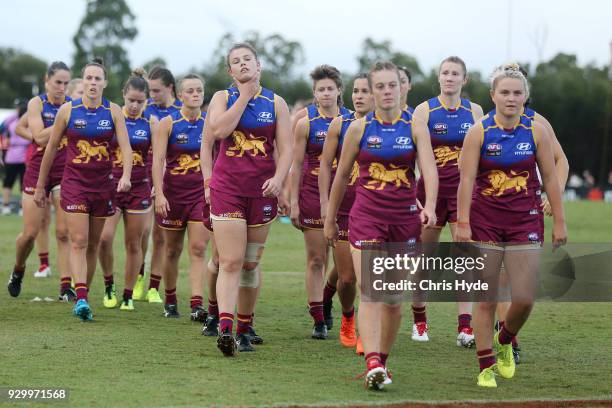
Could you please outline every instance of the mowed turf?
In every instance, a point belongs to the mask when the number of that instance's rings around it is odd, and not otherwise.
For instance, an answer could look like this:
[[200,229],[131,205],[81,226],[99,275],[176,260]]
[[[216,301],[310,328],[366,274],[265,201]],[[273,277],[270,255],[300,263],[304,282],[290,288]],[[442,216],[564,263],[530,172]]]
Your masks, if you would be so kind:
[[[135,312],[104,309],[102,305],[102,274],[98,268],[90,296],[95,322],[84,324],[72,316],[71,305],[58,302],[31,302],[35,296],[56,298],[59,280],[52,251],[53,277],[35,280],[32,275],[37,263],[35,254],[30,258],[21,296],[16,299],[10,298],[4,287],[0,289],[0,386],[68,388],[71,396],[60,406],[99,407],[133,407],[277,405],[309,404],[316,405],[426,401],[569,399],[612,399],[612,305],[604,303],[538,303],[520,335],[523,362],[512,380],[498,379],[498,389],[481,389],[475,384],[478,367],[474,350],[459,349],[455,344],[456,312],[454,303],[429,304],[430,343],[419,344],[410,341],[411,315],[407,304],[401,331],[389,361],[395,383],[383,392],[366,392],[361,381],[352,379],[364,369],[363,359],[338,344],[339,304],[335,304],[336,322],[327,341],[310,340],[312,323],[307,311],[303,277],[305,261],[302,235],[288,225],[274,223],[263,259],[263,286],[256,316],[256,328],[266,341],[253,353],[243,353],[234,358],[224,358],[217,349],[215,339],[200,336],[201,325],[188,321],[189,291],[185,255],[182,260],[178,290],[181,319],[163,319],[161,306],[137,302]],[[567,203],[566,208],[570,242],[609,242],[612,237],[612,204]],[[0,217],[0,279],[5,283],[14,262],[14,239],[20,229],[21,217]],[[115,274],[119,295],[122,289],[124,256],[121,229],[115,243]],[[546,239],[550,241],[549,225]]]

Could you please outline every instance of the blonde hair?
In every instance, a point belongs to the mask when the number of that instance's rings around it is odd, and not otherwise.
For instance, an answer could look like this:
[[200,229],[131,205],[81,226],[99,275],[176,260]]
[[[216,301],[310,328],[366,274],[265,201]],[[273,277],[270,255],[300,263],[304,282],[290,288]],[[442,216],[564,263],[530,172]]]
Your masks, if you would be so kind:
[[68,84],[66,92],[67,95],[71,95],[74,92],[78,85],[82,83],[82,79],[80,78],[73,78]]
[[518,79],[522,81],[525,89],[526,97],[528,100],[530,91],[528,81],[525,75],[522,71],[518,63],[514,62],[508,62],[496,68],[491,75],[490,79],[491,91],[495,91],[497,85],[501,79],[508,78]]

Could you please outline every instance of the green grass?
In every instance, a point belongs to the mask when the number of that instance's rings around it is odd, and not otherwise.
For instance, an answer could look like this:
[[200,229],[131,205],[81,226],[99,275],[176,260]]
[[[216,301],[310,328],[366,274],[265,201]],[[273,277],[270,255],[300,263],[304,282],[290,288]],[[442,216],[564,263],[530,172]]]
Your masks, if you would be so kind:
[[[257,352],[224,359],[217,350],[215,340],[200,335],[201,326],[188,320],[188,287],[186,260],[182,258],[179,291],[181,319],[162,319],[160,306],[137,302],[133,313],[104,309],[101,304],[102,276],[98,270],[90,298],[95,316],[94,323],[82,324],[71,315],[71,306],[57,302],[30,302],[35,296],[56,298],[58,283],[57,271],[51,279],[33,279],[32,274],[38,259],[31,255],[21,297],[12,299],[3,288],[0,293],[0,387],[59,387],[71,390],[67,406],[98,407],[138,407],[313,404],[318,405],[368,403],[377,404],[404,400],[435,401],[562,399],[612,398],[611,306],[603,303],[538,303],[530,319],[521,333],[523,362],[513,380],[498,379],[499,389],[481,390],[474,384],[478,369],[474,352],[455,347],[456,310],[451,303],[431,304],[428,309],[431,342],[423,344],[411,343],[409,332],[411,320],[407,306],[401,332],[388,363],[394,374],[394,384],[383,393],[364,392],[361,382],[351,379],[363,370],[363,361],[350,350],[339,347],[337,326],[332,330],[329,341],[310,340],[311,321],[307,312],[303,273],[305,261],[302,236],[290,226],[275,223],[263,259],[264,280],[256,321],[257,331],[265,337],[265,344],[257,347]],[[580,202],[567,204],[569,237],[572,242],[610,242],[612,228],[611,205]],[[20,229],[20,217],[1,217],[0,251],[1,281],[5,283],[14,260],[14,238]],[[124,254],[120,247],[122,239],[116,239],[116,281],[121,283]]]

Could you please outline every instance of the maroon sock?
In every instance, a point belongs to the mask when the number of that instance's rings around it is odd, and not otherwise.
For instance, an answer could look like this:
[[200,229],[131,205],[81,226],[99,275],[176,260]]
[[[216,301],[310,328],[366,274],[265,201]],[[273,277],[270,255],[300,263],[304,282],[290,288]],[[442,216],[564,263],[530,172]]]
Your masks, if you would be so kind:
[[331,283],[327,282],[326,283],[324,288],[324,292],[323,303],[326,303],[331,302],[333,297],[336,292],[336,287],[329,284]]
[[123,296],[123,300],[127,302],[128,300],[132,299],[133,291],[133,290],[128,289],[124,289]]
[[49,264],[49,253],[47,252],[43,252],[45,253],[40,253],[38,254],[41,267],[42,266],[48,266]]
[[87,300],[88,298],[88,289],[86,284],[84,283],[76,283],[75,288],[77,296],[77,301],[82,299]]
[[230,313],[220,313],[219,317],[220,317],[219,329],[221,333],[226,332],[232,333],[234,317],[234,315]]
[[426,307],[425,306],[421,307],[418,307],[412,306],[412,308],[414,323],[427,323],[426,311]]
[[216,300],[213,300],[209,298],[208,301],[208,314],[211,315],[218,316],[219,314],[218,304]]
[[143,262],[140,268],[139,273],[140,276],[144,276],[144,271],[145,265]]
[[309,302],[308,307],[309,305],[309,312],[316,324],[324,321],[323,306],[323,302]]
[[502,345],[506,345],[511,343],[513,338],[517,334],[509,332],[505,326],[503,326],[500,331],[498,339],[500,344]]
[[108,276],[104,276],[104,282],[105,286],[108,286],[113,284],[114,282],[114,276],[112,275]]
[[349,311],[347,312],[343,311],[342,313],[345,318],[350,319],[354,317],[354,307]]
[[162,277],[158,275],[152,274],[151,273],[150,279],[149,288],[159,290],[159,288]]
[[389,354],[384,353],[380,353],[380,358],[381,362],[385,367],[386,365],[386,363],[389,356]]
[[172,288],[174,289],[165,289],[165,303],[168,304],[177,304],[176,288]]
[[69,290],[71,286],[71,278],[69,277],[62,277],[60,280],[60,291],[62,292],[66,290]]
[[496,359],[492,349],[487,349],[485,350],[477,351],[477,355],[479,363],[480,368],[480,372],[481,371],[492,366],[496,363]]
[[471,314],[460,314],[458,317],[458,332],[465,328],[471,328],[471,321],[472,317]]
[[194,296],[192,296],[190,300],[190,304],[192,309],[198,306],[200,306],[200,308],[203,304],[203,297],[198,295]]
[[366,363],[368,369],[376,367],[382,365],[380,353],[376,352],[372,352],[365,355],[365,359]]
[[248,332],[250,320],[251,316],[249,315],[238,314],[237,317],[237,334],[243,334]]
[[13,269],[13,275],[15,275],[17,277],[23,277],[25,273],[25,265],[23,266],[17,266],[15,265]]

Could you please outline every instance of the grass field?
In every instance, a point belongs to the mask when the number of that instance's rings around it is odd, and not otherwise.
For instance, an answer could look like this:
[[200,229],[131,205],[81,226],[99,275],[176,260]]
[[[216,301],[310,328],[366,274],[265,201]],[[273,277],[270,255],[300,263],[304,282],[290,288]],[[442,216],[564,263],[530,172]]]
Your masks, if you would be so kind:
[[[366,392],[353,377],[363,370],[363,359],[338,344],[339,304],[335,310],[337,321],[327,341],[310,340],[311,320],[307,311],[303,277],[305,261],[302,236],[290,226],[275,223],[263,259],[264,280],[255,325],[266,341],[253,353],[246,353],[233,358],[223,358],[217,349],[215,339],[200,336],[201,326],[188,320],[188,282],[186,274],[186,260],[182,259],[178,293],[182,317],[176,320],[162,318],[160,306],[137,302],[133,313],[103,309],[102,304],[102,275],[98,269],[90,298],[95,317],[94,323],[83,324],[71,315],[71,305],[58,302],[31,302],[34,297],[56,297],[59,277],[56,271],[50,279],[34,279],[32,274],[37,264],[36,256],[31,256],[21,297],[12,299],[3,287],[0,291],[0,386],[68,388],[71,396],[60,406],[89,407],[119,407],[325,405],[380,404],[405,401],[473,401],[585,399],[612,399],[612,305],[603,303],[538,303],[521,336],[523,361],[512,380],[498,379],[498,389],[481,389],[474,384],[478,369],[474,351],[456,348],[455,343],[456,317],[455,305],[448,303],[431,304],[428,309],[431,342],[422,344],[410,341],[411,317],[407,306],[401,331],[389,361],[395,383],[383,392]],[[612,242],[612,205],[579,202],[567,204],[569,239],[573,242]],[[14,239],[20,229],[20,217],[0,217],[0,279],[6,282],[14,260]],[[116,242],[116,280],[121,291],[124,257],[119,236]],[[13,406],[37,405],[20,403]]]

